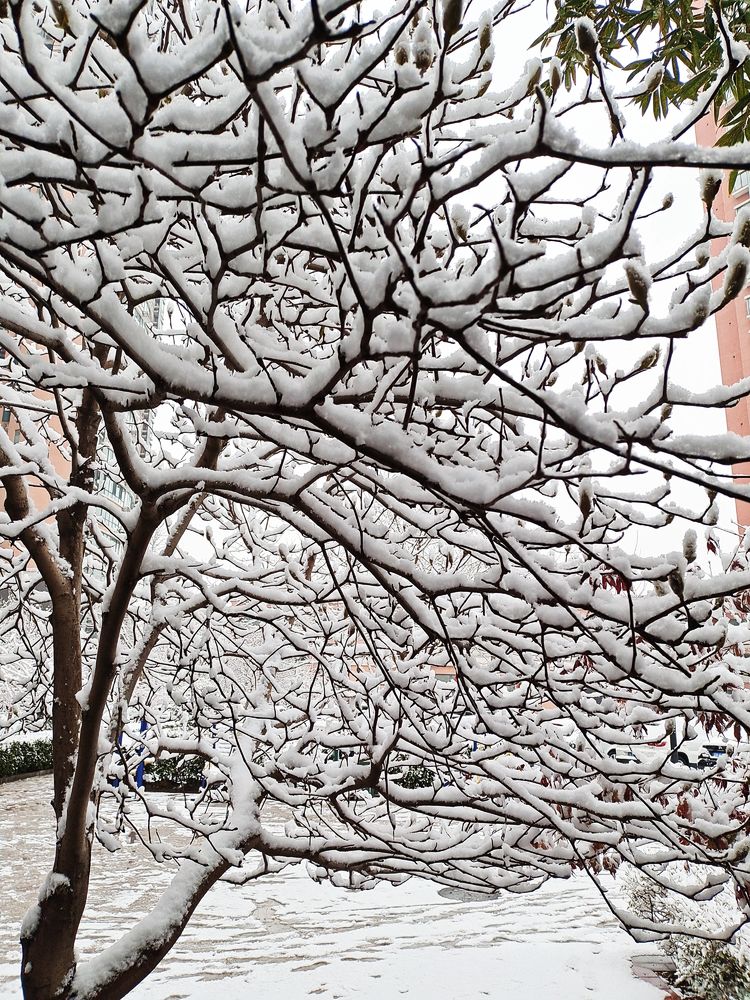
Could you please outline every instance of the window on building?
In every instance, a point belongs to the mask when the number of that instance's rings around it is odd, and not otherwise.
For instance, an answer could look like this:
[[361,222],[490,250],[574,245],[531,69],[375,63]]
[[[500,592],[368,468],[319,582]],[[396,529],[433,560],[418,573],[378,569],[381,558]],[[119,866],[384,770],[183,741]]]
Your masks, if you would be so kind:
[[147,329],[156,330],[160,328],[162,316],[162,300],[157,298],[141,304],[137,308],[136,314],[138,319]]
[[4,407],[2,411],[2,423],[6,425],[9,421],[11,416],[11,411],[9,407]]
[[749,318],[750,318],[750,297],[745,298],[746,309],[746,313]]
[[19,429],[16,429],[14,433],[13,439],[13,443],[15,444],[19,443],[19,442],[21,438],[21,433]]
[[750,189],[750,170],[738,170],[735,176],[735,180],[732,189],[732,193],[736,196],[742,194],[747,194]]

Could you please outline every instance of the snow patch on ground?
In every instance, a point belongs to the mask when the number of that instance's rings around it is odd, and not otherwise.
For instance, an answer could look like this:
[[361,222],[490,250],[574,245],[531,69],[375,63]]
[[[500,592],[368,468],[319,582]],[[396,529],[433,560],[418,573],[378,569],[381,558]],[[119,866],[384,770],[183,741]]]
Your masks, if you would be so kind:
[[[367,892],[349,892],[313,882],[298,868],[240,888],[219,884],[201,904],[178,945],[156,973],[132,994],[133,1000],[229,1000],[250,995],[272,1000],[397,1000],[401,997],[423,1000],[662,1000],[663,992],[632,977],[631,960],[640,950],[617,925],[586,879],[549,883],[536,893],[475,900],[445,898],[435,885],[414,880],[398,888],[386,884]],[[50,778],[38,777],[0,787],[0,865],[4,874],[3,904],[0,908],[0,998],[18,998],[18,925],[48,871],[51,824]],[[112,855],[100,849],[94,859],[90,912],[84,921],[79,952],[84,961],[129,929],[154,901],[169,879],[167,866],[154,866],[135,845]]]

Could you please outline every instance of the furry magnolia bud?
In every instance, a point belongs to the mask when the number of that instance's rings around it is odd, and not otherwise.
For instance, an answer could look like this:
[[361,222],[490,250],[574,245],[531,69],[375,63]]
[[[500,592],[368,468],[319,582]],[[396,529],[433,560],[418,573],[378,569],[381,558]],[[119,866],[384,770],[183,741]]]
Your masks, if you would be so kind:
[[555,56],[550,62],[550,87],[553,95],[557,92],[562,82],[562,73],[560,61]]
[[593,508],[593,490],[591,481],[588,479],[583,479],[580,484],[579,491],[579,506],[582,516],[582,521],[585,522],[590,515]]
[[525,71],[528,75],[527,82],[527,95],[531,95],[540,82],[542,73],[542,65],[541,61],[537,59],[533,59],[526,63]]
[[581,17],[576,20],[575,27],[575,35],[577,45],[582,54],[592,59],[596,56],[598,40],[594,24],[588,17]]
[[480,55],[485,53],[489,49],[492,40],[491,23],[488,21],[482,24],[479,34],[479,43]]
[[750,247],[750,212],[746,206],[742,206],[737,212],[735,219],[734,230],[732,238],[734,242],[746,247]]
[[660,347],[657,345],[646,353],[641,359],[634,370],[640,372],[648,370],[656,366],[660,356]]
[[674,568],[670,573],[667,579],[670,588],[680,599],[684,598],[684,581],[682,573],[679,568]]
[[651,93],[659,87],[663,79],[664,73],[663,65],[654,65],[647,75],[645,83],[645,93]]
[[414,63],[417,68],[423,75],[432,64],[434,57],[434,42],[432,30],[425,21],[421,21],[413,33],[412,48]]
[[691,302],[693,309],[693,317],[691,329],[696,329],[702,325],[707,319],[710,313],[710,288],[705,288],[696,292],[691,298]]
[[708,210],[710,210],[721,185],[722,176],[719,171],[711,170],[703,170],[699,176],[699,181],[701,192],[701,197]]
[[737,244],[729,252],[727,260],[727,268],[724,279],[723,288],[724,302],[731,300],[738,296],[748,281],[748,266],[750,255],[745,247]]
[[462,11],[462,0],[444,0],[443,17],[443,29],[446,41],[450,39],[459,29],[461,25]]
[[631,261],[626,264],[624,268],[629,288],[633,299],[644,311],[648,311],[648,295],[651,279],[649,272],[641,262]]
[[697,557],[697,535],[695,530],[691,528],[686,531],[683,540],[683,554],[688,564],[693,563]]
[[407,63],[409,54],[406,45],[401,44],[395,48],[395,58],[397,65],[401,66]]
[[464,206],[459,205],[453,207],[451,214],[451,222],[458,237],[463,241],[468,240],[469,224],[469,216],[468,212]]
[[64,3],[62,0],[52,0],[51,6],[56,23],[66,34],[71,34],[69,18],[68,12]]

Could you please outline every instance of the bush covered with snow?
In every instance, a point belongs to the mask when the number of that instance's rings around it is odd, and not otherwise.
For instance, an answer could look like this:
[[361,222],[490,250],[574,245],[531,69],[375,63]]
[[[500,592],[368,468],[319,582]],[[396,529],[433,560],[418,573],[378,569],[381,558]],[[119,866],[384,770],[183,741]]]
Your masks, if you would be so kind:
[[397,783],[403,787],[408,789],[432,787],[435,779],[435,773],[423,765],[413,765],[406,768],[402,776],[398,779]]
[[[676,984],[702,1000],[750,1000],[750,958],[746,944],[741,937],[733,943],[671,933],[661,943],[661,948],[676,964]],[[688,930],[709,931],[722,921],[727,924],[737,918],[736,907],[730,893],[725,889],[715,899],[703,904],[689,899],[676,900],[662,885],[637,872],[627,879],[627,900],[634,912],[652,922],[682,925]]]
[[146,783],[150,785],[158,785],[177,790],[190,790],[198,788],[203,770],[203,761],[197,757],[165,757],[146,762]]

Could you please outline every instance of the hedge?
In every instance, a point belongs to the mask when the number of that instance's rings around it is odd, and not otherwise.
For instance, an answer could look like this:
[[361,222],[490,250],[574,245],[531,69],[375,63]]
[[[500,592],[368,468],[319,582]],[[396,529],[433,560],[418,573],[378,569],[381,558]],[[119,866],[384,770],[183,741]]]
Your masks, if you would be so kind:
[[197,757],[178,757],[174,756],[147,760],[146,765],[146,785],[153,785],[178,790],[188,790],[197,789],[200,783],[204,764],[203,760]]
[[50,739],[41,738],[33,740],[13,741],[4,744],[0,743],[0,778],[16,776],[22,774],[48,770],[52,768],[52,743]]
[[[20,740],[10,740],[6,743],[0,743],[0,779],[52,769],[52,743],[49,736],[35,739],[26,737]],[[200,783],[203,769],[203,761],[196,757],[169,757],[146,760],[146,783],[176,790],[186,790],[197,789]]]
[[406,768],[402,776],[395,783],[407,789],[415,789],[432,787],[435,780],[435,772],[422,765],[413,765]]

